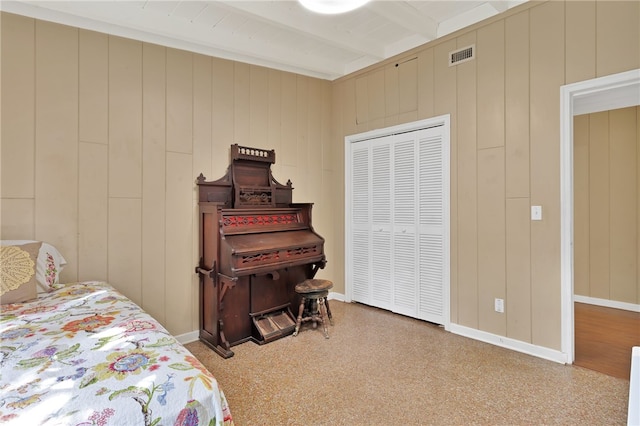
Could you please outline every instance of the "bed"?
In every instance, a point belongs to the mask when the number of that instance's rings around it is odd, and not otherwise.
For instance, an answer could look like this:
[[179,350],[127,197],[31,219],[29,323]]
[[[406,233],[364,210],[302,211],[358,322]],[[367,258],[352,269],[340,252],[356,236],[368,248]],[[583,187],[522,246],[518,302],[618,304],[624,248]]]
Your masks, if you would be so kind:
[[[25,254],[18,260],[4,249],[10,246],[2,242],[2,303],[0,317],[0,424],[28,425],[232,425],[233,421],[227,401],[212,374],[157,321],[107,283],[95,281],[61,284],[50,273],[55,268],[57,275],[63,265],[52,260],[39,275],[45,284],[36,282],[36,295],[24,301],[14,301],[4,296],[19,289],[9,289],[16,276],[20,277],[20,262],[29,266]],[[32,249],[31,262],[36,270],[43,244]],[[6,265],[14,265],[14,270],[7,270]],[[27,246],[12,244],[19,249]]]

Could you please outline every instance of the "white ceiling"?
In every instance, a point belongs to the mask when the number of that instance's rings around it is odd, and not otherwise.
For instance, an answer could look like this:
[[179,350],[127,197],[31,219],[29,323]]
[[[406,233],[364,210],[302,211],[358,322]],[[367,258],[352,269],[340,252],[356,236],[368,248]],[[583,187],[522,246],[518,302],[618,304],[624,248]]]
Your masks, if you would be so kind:
[[0,7],[4,11],[214,56],[330,80],[338,78],[502,12],[527,0],[504,1],[428,0],[395,1],[387,0],[375,0],[360,9],[341,15],[319,15],[308,11],[294,0],[266,1],[213,1],[209,0],[183,1],[150,0],[146,1],[88,1],[25,1],[1,0]]

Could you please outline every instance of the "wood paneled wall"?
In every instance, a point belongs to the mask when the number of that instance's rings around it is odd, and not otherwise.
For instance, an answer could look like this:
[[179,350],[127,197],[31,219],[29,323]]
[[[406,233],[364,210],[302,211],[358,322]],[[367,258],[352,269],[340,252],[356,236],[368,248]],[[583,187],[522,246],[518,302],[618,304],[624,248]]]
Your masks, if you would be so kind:
[[[560,349],[559,86],[640,67],[640,3],[627,1],[528,2],[503,14],[336,81],[329,82],[133,41],[2,13],[2,101],[2,238],[44,238],[59,246],[70,261],[65,279],[107,279],[164,323],[173,334],[197,330],[197,280],[191,272],[197,260],[197,214],[193,180],[201,171],[210,179],[221,177],[228,163],[228,146],[236,143],[276,149],[275,177],[294,181],[294,200],[315,202],[314,225],[327,240],[328,267],[320,274],[334,281],[334,291],[344,292],[344,135],[451,113],[451,320],[455,323],[553,349]],[[448,52],[475,43],[477,59],[452,68],[447,65]],[[543,221],[530,222],[530,205],[543,205]],[[493,298],[505,298],[505,314],[493,312]]]
[[198,280],[193,272],[198,260],[198,226],[196,178],[201,172],[210,180],[223,176],[229,163],[229,146],[234,143],[276,150],[277,162],[273,167],[275,178],[284,183],[290,178],[294,185],[294,202],[314,202],[314,226],[326,238],[327,268],[319,274],[340,283],[333,218],[335,214],[333,188],[342,185],[337,178],[341,168],[330,142],[331,82],[201,55],[9,14],[1,13],[2,104],[1,156],[1,238],[46,240],[57,246],[69,262],[61,277],[66,281],[97,279],[107,280],[163,323],[174,335],[198,330]]
[[[334,84],[333,107],[338,144],[347,136],[376,128],[451,113],[451,322],[544,347],[560,350],[561,338],[560,245],[560,86],[574,82],[640,68],[640,3],[620,1],[529,2],[500,15],[352,75],[337,80]],[[477,59],[451,67],[447,64],[448,52],[471,45],[476,45]],[[531,222],[530,205],[542,205],[544,220]],[[494,312],[494,298],[505,299],[505,313]],[[615,197],[626,197],[623,190]]]
[[579,295],[635,304],[640,304],[640,240],[638,234],[640,227],[640,216],[638,207],[640,202],[640,107],[632,107],[574,117],[574,291]]

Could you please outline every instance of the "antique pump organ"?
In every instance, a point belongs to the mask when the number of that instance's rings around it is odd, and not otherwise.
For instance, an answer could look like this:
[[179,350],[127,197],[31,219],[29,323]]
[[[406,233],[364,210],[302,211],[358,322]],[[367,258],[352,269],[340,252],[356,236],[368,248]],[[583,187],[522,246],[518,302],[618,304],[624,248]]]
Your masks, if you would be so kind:
[[312,203],[292,203],[292,185],[289,180],[285,186],[279,183],[272,177],[271,164],[275,164],[275,151],[231,145],[231,162],[224,177],[208,183],[202,174],[196,179],[199,191],[200,249],[200,264],[195,268],[200,277],[200,339],[224,358],[232,357],[231,346],[250,340],[262,344],[290,334],[295,330],[295,320],[290,307],[297,308],[299,300],[294,288],[296,284],[314,277],[319,268],[325,267],[324,239],[313,230],[311,215]]

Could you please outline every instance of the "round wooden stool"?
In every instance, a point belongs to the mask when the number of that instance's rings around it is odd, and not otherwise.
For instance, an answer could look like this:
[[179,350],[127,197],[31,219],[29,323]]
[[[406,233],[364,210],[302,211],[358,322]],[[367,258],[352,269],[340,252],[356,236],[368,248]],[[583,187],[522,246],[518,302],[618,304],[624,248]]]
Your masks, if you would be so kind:
[[301,301],[295,329],[293,336],[297,335],[302,323],[310,321],[313,323],[313,328],[316,328],[318,322],[322,324],[324,332],[325,338],[329,338],[327,327],[325,320],[327,317],[333,326],[332,317],[327,298],[329,290],[333,287],[332,281],[321,279],[308,279],[296,285],[295,290],[301,297]]

